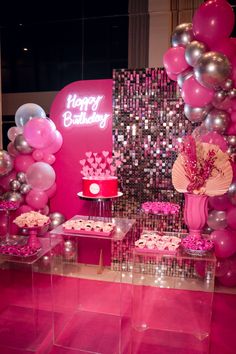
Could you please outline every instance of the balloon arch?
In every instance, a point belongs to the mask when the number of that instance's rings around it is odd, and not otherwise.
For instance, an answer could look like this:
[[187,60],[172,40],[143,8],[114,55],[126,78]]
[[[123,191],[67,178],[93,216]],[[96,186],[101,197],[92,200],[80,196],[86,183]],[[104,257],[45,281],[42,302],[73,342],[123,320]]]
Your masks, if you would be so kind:
[[[8,201],[19,202],[19,207],[15,213],[19,214],[33,210],[39,211],[43,214],[48,215],[50,211],[48,203],[56,192],[56,174],[52,166],[56,159],[55,155],[61,148],[63,141],[62,136],[51,119],[47,118],[44,111],[39,105],[32,103],[26,103],[18,108],[15,115],[15,124],[17,125],[10,128],[7,134],[10,141],[7,147],[7,151],[2,150],[0,153],[0,176],[1,198]],[[58,212],[50,213],[51,225],[51,229],[65,220],[64,216]],[[2,219],[0,225],[5,224]],[[4,215],[0,216],[3,220]]]
[[217,264],[216,275],[220,283],[226,286],[236,286],[236,175],[236,38],[230,37],[235,23],[235,16],[232,8],[226,0],[208,0],[200,5],[194,14],[192,23],[184,23],[177,26],[172,35],[172,47],[165,52],[163,59],[164,66],[169,77],[178,83],[184,103],[184,113],[191,122],[199,124],[192,133],[194,138],[203,142],[208,142],[219,146],[222,151],[227,151],[230,156],[233,170],[233,180],[226,195],[209,198],[209,212],[207,226],[207,231],[211,233],[211,238],[215,245],[215,253],[218,259]]

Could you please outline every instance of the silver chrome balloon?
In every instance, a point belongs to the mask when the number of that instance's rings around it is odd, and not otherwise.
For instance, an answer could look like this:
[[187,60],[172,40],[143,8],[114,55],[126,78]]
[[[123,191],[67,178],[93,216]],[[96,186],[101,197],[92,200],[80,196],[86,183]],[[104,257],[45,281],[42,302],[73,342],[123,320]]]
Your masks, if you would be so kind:
[[51,213],[50,212],[49,217],[51,221],[49,226],[49,230],[51,230],[63,223],[66,221],[64,220],[66,220],[64,215],[58,212],[53,212],[55,213]]
[[228,93],[228,96],[231,98],[235,98],[236,96],[236,88],[231,89]]
[[227,138],[226,138],[229,145],[231,147],[235,148],[236,146],[236,136],[232,135],[233,136],[227,136]]
[[194,39],[194,37],[192,27],[192,23],[182,23],[176,27],[172,35],[172,46],[175,47],[180,46],[184,46],[184,47]]
[[215,131],[221,134],[222,134],[226,131],[230,121],[230,116],[228,112],[222,110],[214,109],[210,111],[207,116],[204,123],[207,130],[210,131]]
[[233,80],[229,78],[229,79],[226,80],[223,84],[222,86],[221,84],[222,89],[226,90],[227,91],[231,90],[233,87]]
[[31,190],[31,186],[25,183],[23,183],[20,187],[20,193],[24,195],[26,194]]
[[190,66],[194,67],[197,63],[198,59],[207,51],[207,48],[205,44],[194,40],[186,46],[185,55],[185,59]]
[[14,142],[14,146],[17,151],[23,154],[30,154],[33,150],[33,148],[29,145],[25,139],[23,134],[18,134],[15,139]]
[[225,91],[221,90],[216,92],[215,92],[213,100],[214,103],[218,103],[222,102],[225,98],[227,94]]
[[232,204],[236,205],[236,182],[233,182],[230,186],[228,192],[228,196]]
[[188,68],[190,69],[187,69],[183,72],[178,75],[177,78],[177,82],[180,87],[181,88],[182,88],[183,84],[185,81],[186,80],[192,76],[193,76],[193,72],[192,68]]
[[17,180],[14,179],[10,181],[9,186],[12,191],[18,191],[20,189],[21,185],[21,183]]
[[23,199],[20,193],[11,191],[4,193],[3,198],[4,200],[16,202],[22,203],[23,201]]
[[24,172],[18,172],[16,175],[16,179],[21,183],[25,183],[26,181],[26,176]]
[[197,81],[204,86],[216,89],[221,87],[229,77],[231,73],[232,69],[231,63],[225,55],[217,52],[211,52],[211,51],[202,55],[199,59],[194,69],[194,75]]
[[212,108],[212,104],[211,106],[210,104],[204,107],[191,107],[190,105],[186,104],[184,106],[184,113],[185,115],[191,122],[196,123],[202,122],[205,118],[209,112]]
[[0,150],[0,176],[3,176],[9,173],[13,168],[13,160],[11,156],[4,150]]

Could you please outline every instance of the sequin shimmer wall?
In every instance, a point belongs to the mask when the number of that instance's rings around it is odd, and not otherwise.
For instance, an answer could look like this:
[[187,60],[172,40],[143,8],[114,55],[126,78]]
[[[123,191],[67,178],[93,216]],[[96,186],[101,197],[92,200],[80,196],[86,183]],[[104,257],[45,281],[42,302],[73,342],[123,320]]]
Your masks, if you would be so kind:
[[[120,151],[123,162],[118,172],[119,188],[125,194],[115,202],[114,213],[120,216],[141,220],[143,226],[149,228],[155,226],[156,216],[144,215],[140,210],[141,203],[148,201],[167,201],[176,203],[183,204],[183,195],[174,190],[171,180],[171,170],[176,157],[176,139],[192,132],[192,125],[183,114],[183,102],[178,93],[176,83],[168,78],[163,68],[154,69],[149,68],[137,70],[114,70],[113,75],[113,141],[114,151]],[[159,229],[177,232],[185,228],[181,211],[178,216],[160,217],[158,221]]]

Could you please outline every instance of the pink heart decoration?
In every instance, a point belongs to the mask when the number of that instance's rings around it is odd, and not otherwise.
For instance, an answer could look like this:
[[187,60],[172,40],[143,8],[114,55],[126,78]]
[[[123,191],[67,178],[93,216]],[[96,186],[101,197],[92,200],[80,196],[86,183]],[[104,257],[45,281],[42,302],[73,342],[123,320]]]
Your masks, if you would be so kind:
[[88,171],[89,170],[89,166],[87,165],[83,167],[83,171]]
[[118,167],[122,166],[120,165],[122,164],[120,160],[116,160],[115,162],[115,166]]
[[93,154],[96,158],[97,154],[97,153],[93,153]]
[[95,170],[98,166],[98,164],[96,163],[92,163],[92,166]]
[[80,159],[80,163],[83,167],[85,165],[86,161],[85,159],[81,160]]
[[94,160],[93,158],[89,158],[87,161],[91,164],[95,161]]
[[100,164],[102,160],[102,158],[100,157],[96,157],[95,160],[98,164]]
[[110,176],[111,172],[110,174],[110,170],[106,170],[105,173],[106,176]]
[[107,158],[107,163],[110,164],[114,161],[113,160],[112,158]]
[[100,166],[103,170],[104,169],[106,168],[106,163],[101,163]]
[[110,154],[109,153],[108,151],[102,151],[103,156],[106,157]]
[[115,172],[116,171],[116,167],[112,166],[110,166],[110,168],[111,172]]
[[92,156],[92,152],[87,152],[85,153],[86,157],[90,158]]
[[96,173],[97,171],[97,175],[100,175],[102,171],[102,169],[97,169]]
[[86,176],[86,173],[82,171],[81,170],[81,174],[84,176]]

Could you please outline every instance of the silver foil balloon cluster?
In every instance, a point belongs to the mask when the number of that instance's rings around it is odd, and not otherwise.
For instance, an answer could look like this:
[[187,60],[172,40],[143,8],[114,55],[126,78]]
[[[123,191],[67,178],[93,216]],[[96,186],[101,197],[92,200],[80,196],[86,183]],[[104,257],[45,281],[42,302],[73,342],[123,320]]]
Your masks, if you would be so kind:
[[[227,2],[221,2],[216,4],[217,0],[212,0],[200,5],[193,17],[193,23],[183,23],[177,26],[172,34],[171,41],[172,47],[167,50],[163,58],[164,66],[169,77],[177,81],[184,103],[184,113],[191,123],[204,124],[206,132],[215,132],[225,137],[225,140],[228,145],[228,153],[232,155],[236,153],[236,147],[235,143],[236,135],[236,38],[229,38],[235,22],[235,17],[231,7]],[[228,22],[223,21],[226,15]]]
[[31,189],[30,185],[27,184],[26,180],[26,176],[24,172],[18,172],[15,179],[10,180],[9,185],[9,191],[3,194],[3,199],[6,200],[13,201],[17,201],[21,204],[23,201],[23,196],[27,194]]

